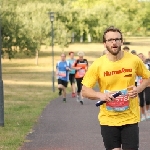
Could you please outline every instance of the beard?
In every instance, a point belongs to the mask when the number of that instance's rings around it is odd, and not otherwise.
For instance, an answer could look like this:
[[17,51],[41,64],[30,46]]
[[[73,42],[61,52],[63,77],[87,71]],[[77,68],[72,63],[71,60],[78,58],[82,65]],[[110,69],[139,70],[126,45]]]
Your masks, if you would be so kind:
[[121,50],[121,46],[118,46],[116,49],[118,50],[113,51],[113,48],[106,46],[107,49],[112,55],[116,56]]

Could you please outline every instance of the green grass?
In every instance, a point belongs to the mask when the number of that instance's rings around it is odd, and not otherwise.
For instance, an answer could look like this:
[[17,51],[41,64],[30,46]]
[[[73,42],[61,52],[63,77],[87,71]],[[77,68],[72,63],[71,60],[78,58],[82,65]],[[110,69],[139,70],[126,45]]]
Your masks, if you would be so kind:
[[57,92],[53,93],[52,91],[51,84],[51,77],[50,70],[47,69],[47,67],[42,68],[42,64],[38,66],[35,66],[32,59],[13,60],[11,61],[4,59],[3,61],[2,59],[3,69],[4,92],[5,118],[5,125],[4,127],[0,127],[0,150],[16,150],[21,146],[25,139],[25,137],[32,128],[32,127],[37,120],[42,111],[51,100],[57,97]]
[[[41,51],[39,54],[39,65],[36,67],[34,58],[24,58],[18,59],[17,58],[10,60],[6,59],[2,59],[2,67],[4,86],[4,94],[5,116],[5,126],[0,128],[0,150],[16,150],[22,145],[25,140],[26,135],[30,132],[32,132],[32,126],[36,123],[38,118],[42,111],[46,106],[49,102],[57,97],[57,90],[54,94],[52,91],[51,82],[52,78],[51,73],[52,67],[51,50],[51,46],[47,49],[43,46]],[[69,47],[64,49],[67,55],[69,51],[74,51],[75,55],[80,50],[85,52],[85,56],[91,63],[97,58],[101,55],[104,48],[102,44],[82,44],[71,44]],[[143,52],[146,56],[149,50],[149,45],[144,45],[144,42],[142,46],[136,45],[129,45],[130,49],[134,49],[138,52]],[[58,46],[54,46],[55,58],[55,63],[60,59],[60,55],[62,51]],[[71,90],[68,88],[68,92]],[[133,43],[133,38],[132,41]]]

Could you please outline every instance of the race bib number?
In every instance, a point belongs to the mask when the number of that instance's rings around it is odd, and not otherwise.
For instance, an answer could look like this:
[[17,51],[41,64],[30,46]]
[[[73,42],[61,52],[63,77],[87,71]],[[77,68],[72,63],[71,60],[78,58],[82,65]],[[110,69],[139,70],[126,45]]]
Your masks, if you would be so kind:
[[59,71],[59,76],[62,77],[66,77],[66,71]]
[[[128,109],[129,109],[129,98],[127,94],[127,89],[123,90],[120,90],[122,93],[123,94],[119,96],[114,99],[114,100],[110,102],[106,102],[106,109],[109,111],[117,111],[122,112]],[[106,93],[110,91],[106,90],[104,92]]]
[[79,72],[79,74],[81,77],[85,75],[85,69],[80,69]]

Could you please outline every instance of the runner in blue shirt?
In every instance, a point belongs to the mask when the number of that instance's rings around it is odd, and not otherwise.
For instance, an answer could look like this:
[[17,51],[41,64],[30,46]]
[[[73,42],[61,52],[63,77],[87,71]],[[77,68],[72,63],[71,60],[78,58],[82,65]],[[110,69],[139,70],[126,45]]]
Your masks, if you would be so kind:
[[[75,88],[75,69],[71,69],[69,72],[69,80],[71,85],[72,91],[72,97],[76,97]],[[76,60],[74,58],[74,52],[69,52],[70,59],[66,60],[70,62],[71,66],[75,63]]]
[[68,84],[69,78],[69,71],[71,70],[70,67],[71,69],[71,64],[67,61],[66,60],[66,56],[63,52],[63,54],[61,54],[61,60],[57,62],[56,67],[56,74],[58,79],[58,83],[59,95],[62,95],[63,93],[63,101],[66,102],[66,88]]

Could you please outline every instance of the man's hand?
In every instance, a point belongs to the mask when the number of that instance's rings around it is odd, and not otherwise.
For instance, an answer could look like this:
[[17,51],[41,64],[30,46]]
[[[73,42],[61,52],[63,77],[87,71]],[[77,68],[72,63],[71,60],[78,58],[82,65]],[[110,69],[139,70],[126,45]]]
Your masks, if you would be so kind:
[[68,67],[66,67],[66,70],[72,70]]
[[79,70],[83,67],[76,67],[76,70]]
[[138,91],[136,86],[131,86],[127,88],[129,97],[132,98],[134,98],[138,96]]
[[103,93],[98,92],[97,94],[99,95],[97,95],[101,101],[104,101],[109,102],[114,100],[115,98],[112,96],[114,93],[115,92]]

